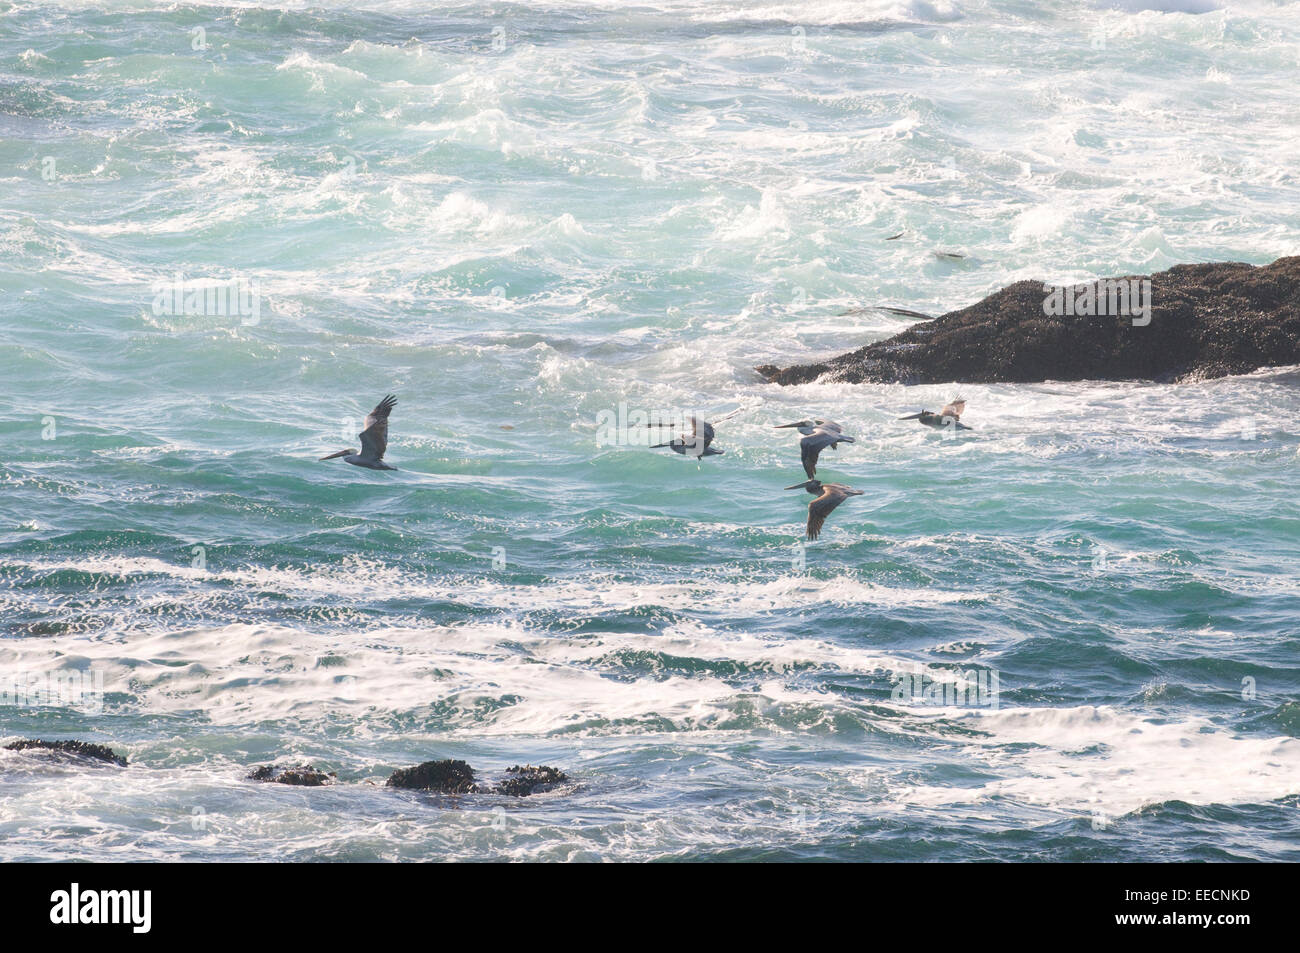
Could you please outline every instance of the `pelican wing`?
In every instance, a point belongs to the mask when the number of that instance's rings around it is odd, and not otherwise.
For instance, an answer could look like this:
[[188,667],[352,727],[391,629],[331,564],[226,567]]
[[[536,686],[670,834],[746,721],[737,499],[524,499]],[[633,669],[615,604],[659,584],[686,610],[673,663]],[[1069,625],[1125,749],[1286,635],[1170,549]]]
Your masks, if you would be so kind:
[[848,495],[843,488],[833,484],[825,484],[822,494],[811,502],[808,507],[807,536],[808,540],[816,540],[819,536],[826,518]]
[[699,456],[706,453],[715,437],[714,427],[709,423],[693,416],[689,416],[684,419],[691,427],[690,433],[682,433],[680,439],[673,442],[682,444],[684,449],[678,452],[685,452],[686,448],[698,451]]
[[732,418],[750,408],[742,405],[741,407],[725,415],[719,417],[715,417],[715,422],[721,422]]
[[388,420],[390,412],[397,402],[394,396],[387,394],[365,419],[364,428],[359,437],[361,444],[361,456],[371,458],[377,461],[382,460],[387,447],[388,437]]
[[715,429],[712,424],[694,417],[688,418],[692,426],[692,434],[697,438],[703,438],[703,449],[707,450],[709,446],[715,438]]
[[820,453],[825,447],[833,445],[844,438],[839,432],[820,429],[800,439],[801,459],[806,473],[810,479],[815,478],[816,472],[816,466]]

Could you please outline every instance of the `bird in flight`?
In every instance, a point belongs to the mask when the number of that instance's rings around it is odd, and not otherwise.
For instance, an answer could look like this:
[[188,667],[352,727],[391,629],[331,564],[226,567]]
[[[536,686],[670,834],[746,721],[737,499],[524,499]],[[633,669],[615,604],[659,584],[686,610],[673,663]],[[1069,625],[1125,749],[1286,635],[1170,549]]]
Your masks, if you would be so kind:
[[816,477],[816,465],[821,451],[827,447],[834,450],[839,442],[855,442],[855,438],[843,434],[841,425],[833,421],[819,419],[805,420],[783,425],[777,425],[776,429],[795,428],[804,435],[800,441],[801,459],[806,473],[810,479]]
[[826,517],[841,503],[850,496],[863,495],[864,491],[851,488],[845,485],[834,483],[824,483],[814,479],[788,487],[787,490],[802,488],[817,498],[809,502],[806,535],[809,540],[816,540],[819,536]]
[[[690,434],[685,433],[664,443],[651,445],[652,449],[669,448],[675,453],[700,457],[712,455],[721,455],[725,451],[711,447],[716,434],[713,425],[696,417],[687,417],[685,421],[691,425]],[[671,427],[675,424],[648,424],[649,427]]]
[[386,395],[366,418],[363,429],[359,435],[362,450],[345,449],[320,458],[322,461],[342,457],[346,463],[375,470],[394,470],[398,469],[383,463],[383,457],[388,443],[388,417],[397,400],[393,395]]
[[[678,454],[694,456],[698,458],[711,455],[722,455],[725,451],[711,447],[716,435],[714,425],[695,416],[687,416],[684,421],[690,424],[691,430],[689,434],[685,433],[665,443],[651,445],[651,449],[668,448]],[[724,416],[715,419],[719,422],[729,419],[746,408],[742,407]],[[645,426],[653,428],[665,428],[677,426],[671,423],[652,423]]]
[[903,420],[918,420],[921,424],[937,428],[954,427],[960,430],[971,430],[972,428],[960,422],[960,416],[965,411],[966,402],[964,398],[958,396],[944,406],[941,412],[936,414],[927,410],[898,419]]

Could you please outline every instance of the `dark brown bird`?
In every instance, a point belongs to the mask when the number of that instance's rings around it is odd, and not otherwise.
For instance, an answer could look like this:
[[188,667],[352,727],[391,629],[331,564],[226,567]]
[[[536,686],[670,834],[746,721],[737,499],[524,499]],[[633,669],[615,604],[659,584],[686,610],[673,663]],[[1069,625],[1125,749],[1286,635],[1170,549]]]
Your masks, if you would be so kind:
[[956,397],[943,407],[942,411],[938,414],[925,410],[915,414],[899,418],[901,420],[918,420],[921,424],[936,428],[954,427],[959,430],[971,430],[972,428],[960,422],[960,416],[965,411],[966,401],[961,397]]
[[826,483],[813,479],[802,483],[787,487],[787,490],[803,488],[816,497],[808,506],[807,535],[808,540],[816,540],[819,536],[826,517],[841,503],[850,496],[864,494],[864,492],[841,484]]
[[[720,455],[725,452],[711,446],[715,437],[715,430],[712,424],[692,416],[685,419],[691,426],[691,434],[684,433],[666,443],[651,445],[651,449],[668,448],[679,454],[700,457],[712,455]],[[647,425],[648,427],[670,427],[674,424]]]
[[855,438],[843,434],[841,425],[833,421],[818,419],[800,421],[784,425],[777,425],[776,429],[795,428],[804,435],[800,441],[801,459],[806,473],[810,479],[815,478],[817,462],[821,451],[827,447],[833,450],[837,448],[838,442],[855,442]]
[[321,461],[342,457],[346,463],[371,469],[382,470],[397,470],[382,462],[387,445],[389,415],[398,400],[393,396],[387,394],[366,418],[363,429],[359,436],[362,448],[360,452],[348,448],[321,458]]
[[[665,443],[651,445],[651,449],[668,448],[679,454],[699,458],[712,455],[721,455],[725,452],[712,446],[716,433],[713,424],[695,416],[685,416],[684,421],[690,425],[691,430],[689,434],[683,432],[680,436]],[[746,409],[742,407],[723,416],[715,418],[715,422],[721,422],[732,418]],[[676,427],[674,423],[655,423],[644,425],[652,429]]]

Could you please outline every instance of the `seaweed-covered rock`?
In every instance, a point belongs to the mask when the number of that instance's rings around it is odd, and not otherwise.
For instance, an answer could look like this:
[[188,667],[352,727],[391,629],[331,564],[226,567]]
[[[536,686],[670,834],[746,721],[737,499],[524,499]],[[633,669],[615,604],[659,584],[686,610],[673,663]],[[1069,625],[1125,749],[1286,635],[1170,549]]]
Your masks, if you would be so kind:
[[460,760],[443,759],[425,762],[410,768],[397,769],[388,779],[387,786],[399,788],[429,791],[451,794],[479,793],[480,789],[475,782],[474,771],[468,763]]
[[287,766],[265,765],[256,769],[247,776],[247,780],[301,786],[324,786],[332,783],[338,778],[334,772],[327,774],[317,770],[311,765],[299,765]]
[[[1167,381],[1207,379],[1300,362],[1300,258],[1284,257],[1264,267],[1237,262],[1179,265],[1159,273],[1083,284],[1070,289],[1070,307],[1055,307],[1064,300],[1038,281],[1019,281],[969,306],[862,348],[818,363],[780,368],[770,364],[755,368],[771,381],[789,386],[825,378],[832,381],[919,384],[1141,379]],[[1132,309],[1112,306],[1124,284],[1136,290],[1147,276],[1150,282],[1149,309],[1136,318]]]
[[7,750],[20,751],[34,749],[51,751],[75,757],[92,759],[115,764],[123,767],[127,766],[127,759],[106,746],[102,745],[73,740],[51,741],[35,739],[25,739],[5,745]]
[[555,786],[570,779],[562,770],[548,766],[516,765],[506,770],[506,778],[494,788],[495,793],[521,797],[550,790]]

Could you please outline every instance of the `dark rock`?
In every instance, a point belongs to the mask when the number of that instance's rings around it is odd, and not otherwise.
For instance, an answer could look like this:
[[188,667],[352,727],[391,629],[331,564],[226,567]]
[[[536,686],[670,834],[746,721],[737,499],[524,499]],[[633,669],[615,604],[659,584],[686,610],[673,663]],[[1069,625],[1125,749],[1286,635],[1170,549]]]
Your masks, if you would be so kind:
[[265,765],[256,769],[247,776],[248,780],[300,786],[323,786],[333,783],[338,776],[332,772],[328,774],[318,771],[311,765],[298,765],[283,767],[272,765]]
[[[1132,315],[1048,315],[1043,307],[1047,293],[1042,282],[1022,280],[971,305],[852,352],[818,363],[780,368],[768,364],[755,369],[771,381],[788,386],[818,380],[912,384],[1063,381],[1084,379],[1186,381],[1246,373],[1260,368],[1300,363],[1300,257],[1287,257],[1266,266],[1232,263],[1180,265],[1151,276],[1150,323],[1134,326]],[[1126,276],[1126,280],[1139,280],[1146,276]]]
[[496,794],[521,797],[550,790],[557,785],[570,780],[562,770],[547,766],[517,765],[507,769],[503,780],[493,785],[476,783],[474,770],[465,761],[451,760],[428,761],[415,767],[396,770],[388,780],[386,786],[451,794]]
[[562,771],[554,767],[525,765],[512,767],[506,770],[507,778],[495,787],[494,793],[521,797],[550,790],[556,785],[569,780],[568,776]]
[[432,791],[451,794],[476,793],[481,792],[475,782],[473,769],[465,761],[445,759],[425,762],[412,768],[397,769],[388,779],[387,786],[399,788]]
[[127,766],[127,759],[106,746],[72,740],[57,741],[35,740],[15,741],[5,746],[7,750],[20,751],[32,749],[48,750],[76,757],[88,758],[115,764],[123,767]]

